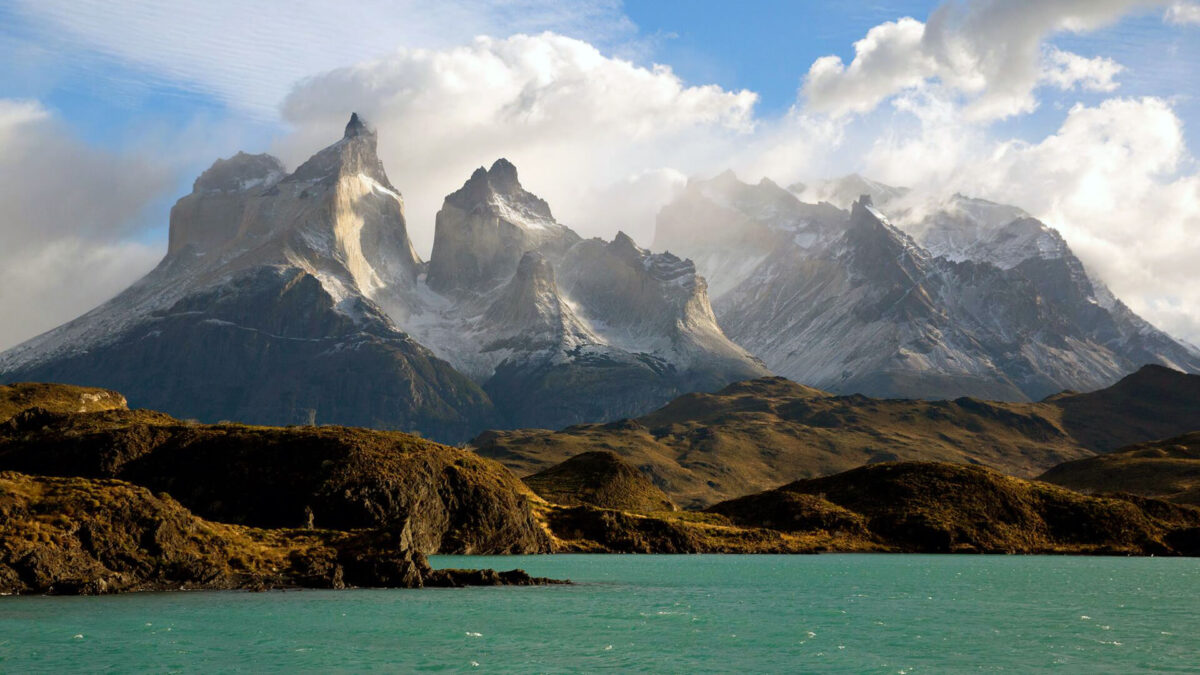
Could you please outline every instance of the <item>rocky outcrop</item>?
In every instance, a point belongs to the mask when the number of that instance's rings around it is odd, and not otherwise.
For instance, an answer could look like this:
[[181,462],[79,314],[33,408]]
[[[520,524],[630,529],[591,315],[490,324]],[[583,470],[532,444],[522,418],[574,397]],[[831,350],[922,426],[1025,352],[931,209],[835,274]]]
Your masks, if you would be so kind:
[[93,412],[118,409],[127,409],[127,402],[124,396],[112,390],[66,385],[30,382],[20,382],[9,385],[0,385],[0,424],[26,409],[35,408],[57,413],[80,412]]
[[40,593],[78,595],[154,590],[314,588],[447,586],[550,583],[516,570],[500,573],[489,570],[432,570],[404,528],[350,533],[308,529],[262,529],[214,523],[197,517],[171,498],[122,481],[32,476],[4,471],[0,475],[0,593]]
[[678,508],[646,475],[612,452],[596,451],[577,455],[564,462],[524,478],[524,482],[539,496],[554,504],[573,506],[585,504],[607,509],[638,512],[674,511]]
[[59,414],[33,410],[17,416],[0,429],[0,468],[36,474],[121,479],[170,495],[203,518],[264,528],[313,527],[342,530],[408,527],[415,548],[423,552],[481,554],[546,552],[550,543],[530,508],[532,495],[518,479],[500,465],[472,454],[401,433],[339,427],[295,427],[281,428],[185,423],[160,413],[117,410],[99,413]]

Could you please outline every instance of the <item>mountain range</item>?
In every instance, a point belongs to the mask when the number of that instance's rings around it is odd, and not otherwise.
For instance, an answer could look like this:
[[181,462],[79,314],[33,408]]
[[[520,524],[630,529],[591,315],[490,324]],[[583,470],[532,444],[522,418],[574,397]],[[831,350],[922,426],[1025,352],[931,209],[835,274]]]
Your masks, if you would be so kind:
[[687,391],[711,389],[768,372],[759,362],[723,335],[709,306],[705,284],[689,261],[643,250],[622,233],[610,242],[583,238],[554,219],[546,203],[520,186],[515,166],[503,159],[475,172],[438,212],[432,259],[423,262],[410,244],[401,193],[391,184],[376,153],[377,134],[353,114],[341,139],[288,173],[273,156],[240,154],[214,163],[172,209],[168,253],[145,278],[95,310],[0,355],[0,381],[55,381],[120,389],[134,404],[189,418],[280,424],[329,423],[412,430],[446,441],[461,441],[488,427],[551,426],[641,414]]
[[[811,187],[783,188],[766,179],[752,186],[728,171],[710,180],[695,180],[659,214],[654,246],[692,258],[710,283],[718,321],[732,339],[762,359],[772,372],[827,391],[884,397],[949,398],[965,396],[1014,401],[1036,400],[1064,390],[1087,391],[1105,387],[1145,364],[1159,364],[1187,372],[1200,372],[1200,350],[1175,340],[1143,320],[1094,279],[1056,231],[1017,208],[957,195],[931,205],[906,201],[907,191],[854,176]],[[816,204],[800,200],[813,194]]]
[[658,217],[653,253],[620,232],[611,241],[585,238],[555,219],[548,203],[522,186],[515,166],[503,158],[476,170],[439,210],[430,260],[424,261],[411,245],[401,192],[390,181],[376,152],[377,133],[353,114],[340,138],[289,173],[275,157],[240,153],[212,164],[171,210],[168,252],[156,268],[119,295],[83,316],[0,354],[0,382],[51,381],[121,390],[133,404],[187,419],[275,424],[336,424],[415,431],[445,442],[463,442],[488,429],[559,428],[642,416],[681,396],[775,374],[830,393],[932,399],[968,396],[999,401],[1031,401],[1065,390],[1098,390],[1147,363],[1198,373],[1200,353],[1144,322],[1091,276],[1056,231],[1014,207],[959,196],[919,209],[906,191],[853,176],[807,188],[744,183],[728,172],[708,181],[694,180]]

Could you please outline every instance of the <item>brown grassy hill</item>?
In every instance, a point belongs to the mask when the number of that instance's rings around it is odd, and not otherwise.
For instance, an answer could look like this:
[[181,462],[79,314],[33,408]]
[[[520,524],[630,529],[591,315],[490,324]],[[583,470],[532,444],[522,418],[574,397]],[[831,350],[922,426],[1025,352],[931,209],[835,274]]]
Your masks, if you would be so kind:
[[1060,464],[1041,475],[1039,479],[1080,491],[1108,493],[1122,492],[1200,506],[1200,431],[1164,440],[1134,445],[1107,454]]
[[408,530],[347,533],[317,530],[268,530],[216,523],[200,519],[170,497],[116,480],[32,476],[4,471],[0,475],[0,593],[96,594],[138,590],[204,589],[374,586],[407,587],[540,582],[519,572],[431,570],[422,554],[413,548]]
[[54,412],[91,412],[115,409],[127,409],[127,403],[125,397],[118,393],[110,390],[69,385],[40,383],[15,383],[10,385],[0,385],[0,422],[6,421],[15,415],[29,408],[38,407]]
[[922,462],[881,463],[826,477],[797,481],[777,489],[717,504],[708,511],[728,517],[735,524],[750,527],[769,527],[788,531],[822,529],[859,535],[864,527],[873,539],[895,550],[917,552],[954,552],[1200,554],[1200,509],[1153,500],[1085,496],[1062,487],[1015,478],[984,467]]
[[671,501],[646,475],[614,453],[605,451],[596,451],[577,455],[559,464],[524,478],[524,482],[538,495],[552,503],[569,506],[588,505],[617,510],[639,512],[673,511],[677,508]]
[[0,469],[47,475],[118,478],[169,494],[204,519],[261,527],[313,527],[340,529],[391,527],[409,521],[416,547],[427,553],[523,553],[547,551],[550,542],[530,505],[535,496],[511,472],[489,459],[403,433],[340,427],[259,427],[233,424],[213,425],[188,424],[157,412],[120,410],[60,415],[33,408],[0,425]]
[[1044,402],[1061,410],[1061,423],[1081,445],[1097,452],[1108,452],[1128,445],[1172,437],[1200,429],[1200,375],[1188,375],[1157,365],[1147,365],[1108,388],[1089,393],[1059,395],[1049,398]]
[[[1115,437],[1144,441],[1193,430],[1200,426],[1200,377],[1150,365],[1108,389],[1086,394],[1062,394],[1038,403],[1002,403],[963,398],[952,401],[874,399],[856,395],[835,396],[779,378],[766,378],[734,384],[714,394],[689,394],[644,417],[605,424],[576,425],[559,431],[534,429],[485,432],[471,443],[479,454],[499,460],[520,475],[530,475],[583,452],[612,451],[647,473],[678,505],[694,508],[775,487],[789,478],[821,476],[884,461],[932,461],[985,465],[1016,476],[1033,477],[1060,463],[1091,456],[1109,448]],[[1135,399],[1153,403],[1133,405]]]

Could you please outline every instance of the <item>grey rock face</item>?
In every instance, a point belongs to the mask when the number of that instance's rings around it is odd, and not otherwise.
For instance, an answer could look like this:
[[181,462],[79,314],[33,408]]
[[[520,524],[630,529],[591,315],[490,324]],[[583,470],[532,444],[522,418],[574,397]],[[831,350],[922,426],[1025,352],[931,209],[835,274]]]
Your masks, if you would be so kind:
[[441,293],[484,293],[512,275],[519,260],[527,251],[542,251],[551,255],[559,255],[579,240],[578,235],[555,221],[546,202],[525,190],[519,183],[516,168],[505,159],[498,159],[488,171],[479,167],[461,189],[447,197],[436,219],[435,241],[429,267],[428,282],[430,288]]
[[1088,390],[1106,386],[1145,363],[1162,363],[1191,373],[1200,369],[1200,355],[1143,322],[1091,279],[1058,233],[1013,207],[956,196],[946,206],[898,229],[882,212],[892,206],[906,218],[905,191],[854,176],[835,186],[817,186],[835,200],[851,187],[869,190],[845,212],[829,204],[807,205],[768,187],[747,185],[725,176],[691,185],[682,197],[660,213],[657,245],[696,258],[707,275],[724,290],[713,301],[718,318],[730,337],[762,359],[774,371],[809,385],[837,392],[899,397],[955,398],[963,395],[1006,400],[1037,399],[1064,389]]
[[764,368],[720,331],[708,302],[705,285],[692,264],[669,254],[650,254],[621,233],[610,244],[597,239],[585,240],[555,221],[546,203],[520,186],[514,166],[501,159],[488,170],[478,169],[460,190],[447,197],[438,218],[435,243],[429,267],[428,287],[449,309],[411,314],[407,324],[418,338],[483,386],[506,418],[516,426],[557,427],[585,420],[605,420],[645,413],[684,392],[718,388],[733,381],[766,373]]

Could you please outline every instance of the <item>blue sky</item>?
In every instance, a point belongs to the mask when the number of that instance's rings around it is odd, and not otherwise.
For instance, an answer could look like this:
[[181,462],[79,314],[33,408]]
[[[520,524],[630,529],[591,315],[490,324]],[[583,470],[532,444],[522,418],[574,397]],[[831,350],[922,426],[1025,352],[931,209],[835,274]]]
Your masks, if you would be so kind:
[[[170,207],[212,159],[243,150],[276,153],[292,166],[335,137],[351,107],[367,114],[381,130],[381,156],[405,198],[418,250],[427,249],[441,196],[456,188],[473,167],[503,155],[515,160],[527,185],[548,199],[559,216],[585,234],[608,236],[622,228],[649,245],[655,211],[686,178],[732,167],[747,180],[812,181],[853,171],[938,194],[959,191],[1017,204],[1061,230],[1086,264],[1138,310],[1175,333],[1200,341],[1200,291],[1193,277],[1165,274],[1186,255],[1200,255],[1200,177],[1192,150],[1200,146],[1200,6],[1188,0],[949,0],[942,2],[665,1],[555,0],[360,0],[345,6],[316,0],[150,4],[133,0],[0,0],[0,152],[22,177],[0,195],[0,233],[13,260],[0,259],[23,284],[41,283],[55,311],[22,310],[32,323],[0,338],[0,348],[96,304],[145,271],[163,253]],[[20,201],[66,175],[79,198],[48,212]],[[104,263],[88,282],[62,280],[65,248],[73,246]],[[39,144],[59,144],[58,156],[88,155],[90,163],[64,167],[21,158]],[[66,208],[93,198],[107,201],[105,209]]]
[[[644,64],[665,63],[690,85],[716,84],[728,90],[747,89],[758,94],[757,114],[767,118],[782,115],[795,104],[804,73],[817,58],[834,53],[848,62],[853,56],[853,44],[873,26],[908,15],[922,20],[942,3],[927,1],[838,3],[778,0],[732,3],[713,0],[634,0],[615,6],[627,25],[592,32],[589,25],[570,27],[562,33],[591,41],[608,53]],[[73,134],[95,146],[119,151],[144,140],[148,132],[166,137],[196,126],[221,127],[226,147],[267,148],[273,139],[286,133],[286,125],[258,111],[248,112],[186,78],[177,79],[135,59],[123,58],[80,40],[46,41],[53,24],[29,9],[37,3],[0,2],[0,46],[10,55],[9,66],[0,71],[0,97],[38,100],[66,122]],[[1194,29],[1180,30],[1163,23],[1160,9],[1133,11],[1112,25],[1093,32],[1055,36],[1054,43],[1087,56],[1109,54],[1128,69],[1121,82],[1121,95],[1171,97],[1190,140],[1195,141],[1200,118],[1200,79],[1192,75],[1200,59],[1200,42]],[[1049,95],[1037,111],[996,122],[998,134],[1032,140],[1052,131],[1062,119],[1062,108],[1077,102],[1094,102],[1103,96],[1072,92],[1062,96]],[[182,172],[203,168],[209,158],[195,157],[178,168]],[[160,204],[155,217],[166,215]]]

